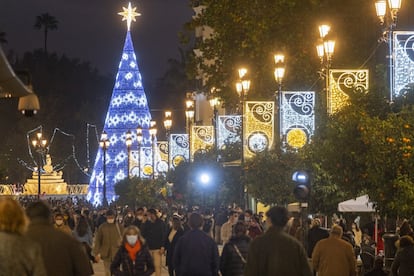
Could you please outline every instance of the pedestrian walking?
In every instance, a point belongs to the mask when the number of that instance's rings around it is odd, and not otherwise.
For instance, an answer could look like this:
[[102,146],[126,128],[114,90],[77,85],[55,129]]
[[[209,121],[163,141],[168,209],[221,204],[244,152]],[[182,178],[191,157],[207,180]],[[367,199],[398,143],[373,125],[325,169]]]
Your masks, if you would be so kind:
[[38,244],[24,236],[27,228],[28,220],[22,208],[17,201],[11,198],[0,199],[0,275],[9,276],[47,276],[39,244]]
[[175,271],[177,276],[218,276],[219,264],[219,257],[217,245],[213,239],[204,232],[202,231],[203,217],[197,213],[192,213],[189,218],[188,222],[191,229],[187,232],[178,240],[174,253],[173,260]]
[[149,209],[147,212],[148,219],[141,225],[141,229],[143,237],[144,237],[148,244],[148,246],[154,261],[155,271],[155,276],[161,276],[162,257],[165,251],[164,244],[166,232],[166,226],[162,220],[158,217],[158,213],[156,209]]
[[229,241],[233,233],[233,227],[236,223],[238,221],[239,217],[238,213],[235,211],[230,211],[229,214],[228,221],[223,224],[221,228],[221,243],[224,245]]
[[342,239],[343,229],[340,225],[333,225],[328,238],[320,240],[315,247],[312,256],[312,261],[314,269],[316,270],[319,276],[356,276],[356,259],[352,245],[348,242]]
[[414,275],[414,242],[412,237],[408,235],[400,237],[399,244],[400,248],[396,255],[391,267],[392,276],[410,276]]
[[178,241],[181,236],[183,236],[184,232],[181,221],[181,217],[178,215],[173,215],[172,222],[172,226],[170,229],[167,234],[167,239],[165,240],[165,244],[164,246],[166,250],[166,264],[168,267],[169,276],[174,276],[174,268],[173,257],[175,248]]
[[119,248],[122,239],[123,227],[116,222],[115,221],[115,213],[111,210],[106,211],[106,222],[100,225],[98,229],[95,237],[95,241],[93,250],[93,254],[95,257],[95,261],[98,262],[102,259],[104,263],[105,270],[106,276],[110,276],[110,266]]
[[111,275],[120,276],[149,276],[155,271],[153,261],[147,245],[146,244],[145,240],[142,236],[138,227],[131,225],[125,229],[122,238],[122,244],[116,254],[110,267]]
[[252,241],[249,248],[247,262],[245,270],[245,276],[257,276],[261,275],[282,276],[311,276],[312,274],[305,250],[298,240],[288,234],[283,230],[287,223],[288,219],[288,213],[285,207],[276,206],[269,209],[266,214],[267,218],[265,223],[269,224],[268,229],[264,234]]
[[40,244],[42,252],[42,256],[45,263],[45,267],[48,275],[65,276],[86,276],[93,275],[93,270],[85,251],[79,242],[71,235],[57,229],[51,224],[52,218],[52,214],[48,205],[42,201],[38,201],[30,204],[26,209],[26,213],[30,220],[30,222],[26,236]]
[[223,249],[220,260],[220,271],[223,276],[244,276],[244,270],[247,260],[248,247],[251,239],[247,234],[247,225],[243,222],[237,222],[234,228],[234,235],[230,239],[228,243],[226,243]]

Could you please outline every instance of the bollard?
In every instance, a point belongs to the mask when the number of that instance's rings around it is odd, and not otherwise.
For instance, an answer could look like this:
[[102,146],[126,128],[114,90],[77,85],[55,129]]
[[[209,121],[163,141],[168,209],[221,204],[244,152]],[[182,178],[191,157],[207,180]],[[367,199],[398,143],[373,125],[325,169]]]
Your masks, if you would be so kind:
[[388,232],[390,233],[386,233],[381,237],[384,241],[384,260],[385,270],[390,271],[391,266],[397,251],[397,249],[395,245],[395,242],[399,239],[399,235],[392,232]]

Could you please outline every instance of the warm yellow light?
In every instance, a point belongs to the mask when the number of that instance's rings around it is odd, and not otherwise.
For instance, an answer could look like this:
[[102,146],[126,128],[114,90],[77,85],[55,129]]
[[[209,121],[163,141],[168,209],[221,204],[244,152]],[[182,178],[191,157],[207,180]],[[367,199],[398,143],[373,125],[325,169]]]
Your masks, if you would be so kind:
[[108,138],[107,134],[104,130],[101,135],[101,140],[104,141],[108,139]]
[[187,100],[186,101],[186,108],[188,109],[194,106],[194,101],[190,99],[189,99]]
[[282,63],[284,63],[284,58],[286,57],[282,54],[275,54],[274,57],[275,64]]
[[46,146],[47,142],[47,140],[43,139],[45,140],[41,140],[41,146],[44,147]]
[[333,55],[335,47],[335,41],[333,40],[329,40],[324,42],[324,49],[327,56],[329,58]]
[[131,132],[129,129],[126,133],[126,139],[130,139],[131,137]]
[[32,143],[33,147],[36,147],[38,142],[38,140],[32,140]]
[[138,144],[141,144],[142,140],[143,140],[142,129],[143,128],[139,127],[137,129],[137,138]]
[[130,26],[132,21],[136,21],[135,17],[140,16],[141,14],[136,12],[136,7],[132,8],[131,5],[131,3],[129,3],[128,6],[128,8],[123,7],[123,11],[117,14],[123,16],[122,21],[127,21],[127,27],[128,31],[130,30]]
[[318,57],[321,59],[323,59],[325,51],[324,49],[324,45],[322,44],[320,44],[316,46],[317,52]]
[[236,85],[236,91],[239,95],[239,97],[240,97],[243,90],[243,87],[241,82],[237,82]]
[[379,18],[382,23],[384,22],[384,18],[386,13],[386,7],[387,5],[385,0],[379,0],[375,2],[376,13],[378,18]]
[[188,109],[190,110],[186,110],[186,113],[185,111],[187,119],[191,119],[190,120],[194,118],[194,110],[192,109]]
[[165,111],[165,118],[171,118],[172,114],[172,112],[170,111]]
[[128,139],[126,139],[126,143],[127,147],[130,147],[132,144],[132,139],[130,138]]
[[244,77],[247,73],[247,69],[245,68],[241,68],[239,69],[238,70],[239,77],[240,79],[244,78]]
[[329,32],[331,28],[330,26],[326,24],[323,24],[319,26],[319,33],[321,38],[324,38]]
[[151,128],[155,127],[156,123],[156,121],[152,120],[150,122],[150,128]]
[[244,80],[240,83],[242,83],[243,92],[246,94],[247,94],[250,88],[250,80]]
[[214,108],[215,107],[219,104],[219,100],[218,97],[213,97],[209,99],[210,106]]
[[391,10],[393,10],[397,11],[401,8],[402,0],[388,0],[388,3]]
[[278,67],[280,68],[275,68],[274,72],[274,76],[277,83],[281,83],[284,77],[285,72],[285,68],[283,67]]
[[40,140],[42,137],[42,133],[40,132],[39,131],[36,135],[38,140]]

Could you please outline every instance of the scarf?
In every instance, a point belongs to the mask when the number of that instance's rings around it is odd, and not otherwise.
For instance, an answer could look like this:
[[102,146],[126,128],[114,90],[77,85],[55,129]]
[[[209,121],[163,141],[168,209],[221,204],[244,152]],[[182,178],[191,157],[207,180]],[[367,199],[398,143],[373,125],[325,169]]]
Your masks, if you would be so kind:
[[133,262],[134,262],[136,258],[136,254],[140,251],[141,247],[141,242],[138,240],[134,246],[132,246],[128,243],[126,241],[125,246],[125,247],[129,255],[129,256]]

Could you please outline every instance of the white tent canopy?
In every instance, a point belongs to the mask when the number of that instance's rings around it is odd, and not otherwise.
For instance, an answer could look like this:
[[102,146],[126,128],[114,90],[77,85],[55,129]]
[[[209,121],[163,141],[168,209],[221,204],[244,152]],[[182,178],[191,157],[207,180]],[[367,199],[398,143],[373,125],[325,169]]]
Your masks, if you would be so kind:
[[357,199],[352,199],[342,202],[338,204],[338,211],[341,212],[375,212],[372,202],[369,202],[369,198],[367,194],[362,196],[355,198]]

